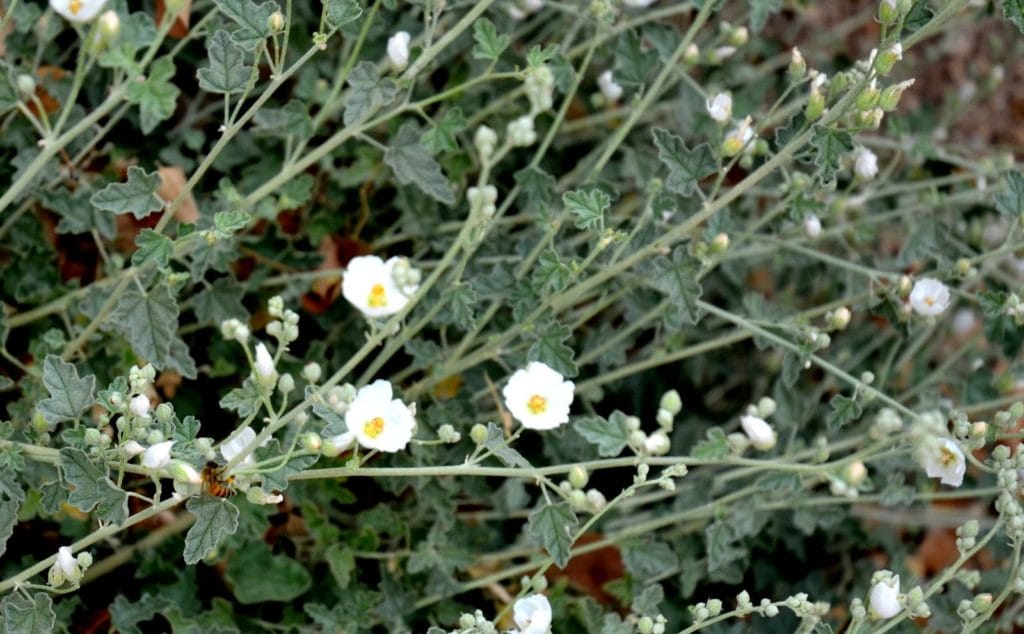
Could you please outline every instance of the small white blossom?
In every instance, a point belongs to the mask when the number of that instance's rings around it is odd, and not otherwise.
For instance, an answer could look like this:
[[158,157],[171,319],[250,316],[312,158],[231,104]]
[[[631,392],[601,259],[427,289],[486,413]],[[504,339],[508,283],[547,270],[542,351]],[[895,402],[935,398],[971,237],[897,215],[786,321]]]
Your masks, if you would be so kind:
[[130,440],[123,444],[122,448],[126,456],[129,458],[136,456],[145,452],[147,450],[140,443],[134,440]]
[[600,90],[605,99],[610,103],[617,102],[622,96],[624,92],[622,86],[615,82],[613,74],[611,70],[604,70],[598,77],[597,82]]
[[498,193],[496,187],[492,185],[485,185],[482,187],[471,186],[467,188],[466,196],[470,206],[471,213],[475,215],[482,215],[483,217],[490,218],[496,213],[496,204]]
[[938,280],[931,278],[921,278],[914,285],[909,297],[909,302],[912,309],[920,315],[933,316],[941,314],[950,304],[950,293],[948,287]]
[[263,343],[256,344],[256,350],[254,367],[257,375],[260,380],[266,383],[272,383],[276,380],[277,374],[273,358],[266,347]]
[[506,406],[513,417],[528,429],[541,430],[552,429],[568,422],[570,406],[574,398],[574,383],[567,380],[559,373],[542,362],[530,362],[525,369],[517,370],[511,377],[502,392]]
[[777,441],[777,435],[774,429],[764,420],[756,416],[744,415],[740,420],[744,432],[750,440],[751,445],[760,450],[768,450],[774,447]]
[[747,117],[727,133],[723,142],[722,150],[724,155],[729,157],[737,155],[743,150],[748,147],[748,143],[753,139],[755,135],[754,131],[751,127],[752,119]]
[[513,619],[521,634],[549,634],[552,621],[552,610],[548,600],[543,594],[531,594],[516,601],[513,607]]
[[409,407],[399,399],[393,399],[393,387],[388,381],[378,380],[373,383],[358,390],[355,398],[346,411],[345,419],[348,429],[363,447],[391,453],[404,449],[411,439],[416,425],[413,413]]
[[[220,453],[226,461],[230,462],[246,448],[256,437],[255,431],[250,427],[246,427],[233,438],[220,446]],[[255,460],[251,453],[240,462],[245,465],[255,464]]]
[[416,290],[417,286],[399,286],[395,279],[394,270],[400,259],[396,257],[389,258],[386,262],[376,256],[357,256],[348,263],[342,284],[342,295],[367,317],[382,317],[392,315],[402,310],[408,302],[410,297]]
[[887,619],[897,615],[903,610],[899,602],[900,576],[895,575],[890,578],[877,581],[872,588],[869,595],[869,608],[871,615],[874,619]]
[[98,15],[105,5],[107,0],[50,0],[49,4],[52,9],[69,21],[82,23],[90,21]]
[[63,546],[58,549],[55,562],[49,572],[49,581],[51,586],[56,587],[60,586],[66,581],[73,584],[77,584],[83,576],[83,572],[79,562],[73,554],[70,548],[66,546]]
[[623,5],[628,7],[635,8],[645,8],[653,4],[658,0],[623,0]]
[[706,106],[709,114],[712,119],[721,124],[727,123],[731,119],[733,103],[732,97],[727,93],[719,93],[706,101]]
[[398,31],[387,40],[387,55],[392,66],[399,70],[404,69],[408,64],[410,52],[409,45],[411,38],[410,34],[405,31]]
[[965,455],[957,443],[948,438],[938,438],[928,444],[921,459],[928,477],[939,478],[941,483],[955,487],[961,486],[966,469]]
[[170,463],[171,457],[171,448],[174,444],[175,440],[169,440],[154,444],[145,450],[142,460],[142,465],[150,469],[163,469]]
[[874,178],[878,172],[878,159],[876,154],[868,148],[863,147],[859,147],[856,151],[854,159],[854,170],[856,175],[863,180],[869,180]]
[[815,215],[811,214],[805,218],[803,225],[806,235],[811,238],[816,238],[822,233],[822,224],[819,218]]
[[131,413],[140,418],[146,419],[150,418],[149,412],[151,408],[151,404],[149,398],[144,394],[140,394],[132,398],[129,405],[129,409]]

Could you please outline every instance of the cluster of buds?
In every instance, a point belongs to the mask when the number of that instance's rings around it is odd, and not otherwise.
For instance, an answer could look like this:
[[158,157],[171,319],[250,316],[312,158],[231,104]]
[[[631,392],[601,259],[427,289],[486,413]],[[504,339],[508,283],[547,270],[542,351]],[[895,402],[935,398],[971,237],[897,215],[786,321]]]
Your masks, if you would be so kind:
[[1012,318],[1016,325],[1020,326],[1024,325],[1024,303],[1016,293],[1010,293],[1007,297],[1001,309],[1002,313]]
[[447,444],[455,444],[461,441],[461,435],[451,424],[445,423],[440,426],[437,431],[438,439]]
[[[625,422],[628,432],[627,442],[631,449],[639,455],[659,456],[668,454],[671,449],[671,441],[669,437],[672,428],[674,415],[669,409],[659,408],[659,429],[649,434],[641,429],[641,420],[635,416],[625,416]],[[661,413],[660,409],[665,409],[666,414]]]
[[350,382],[345,384],[333,386],[327,391],[325,398],[326,405],[336,414],[344,414],[357,395],[357,390]]
[[506,132],[509,145],[513,147],[528,147],[537,141],[537,135],[534,125],[534,118],[530,115],[523,115],[509,122],[506,127]]
[[1012,428],[1020,418],[1024,418],[1024,402],[1018,401],[1011,405],[1009,409],[997,412],[993,418],[993,422],[996,428],[1000,432],[1005,432]]
[[742,454],[749,446],[761,451],[768,451],[776,445],[777,439],[777,434],[774,428],[765,420],[774,414],[777,406],[774,400],[768,397],[763,397],[755,404],[748,405],[745,414],[739,418],[743,433],[735,432],[728,435],[727,440],[735,453]]
[[243,345],[247,343],[251,333],[249,327],[236,318],[231,318],[222,322],[220,326],[222,337],[228,341],[235,341]]
[[268,303],[268,313],[275,318],[266,325],[266,333],[275,338],[284,346],[298,338],[298,329],[299,315],[291,309],[285,309],[283,299],[279,296],[273,296]]
[[[817,622],[828,613],[830,606],[827,602],[810,602],[807,593],[800,592],[787,598],[784,602],[785,606],[791,610],[807,624],[812,624]],[[802,631],[810,631],[811,627],[802,627]]]
[[869,485],[867,466],[861,461],[856,461],[847,465],[839,471],[839,473],[830,477],[830,492],[837,497],[857,498],[861,490],[865,490]]
[[472,613],[462,613],[458,622],[459,628],[450,632],[449,634],[498,634],[498,630],[483,614],[479,609]]
[[892,408],[883,408],[878,411],[869,430],[869,436],[874,440],[882,440],[900,432],[903,428],[903,421],[899,414]]
[[82,551],[75,557],[68,546],[63,546],[58,549],[55,562],[48,571],[48,582],[51,587],[57,588],[67,583],[77,587],[88,567],[93,563],[93,557],[88,551]]
[[480,157],[483,161],[487,161],[494,153],[497,146],[497,133],[491,128],[485,125],[481,125],[477,129],[474,135],[473,143]]
[[884,25],[888,27],[894,26],[909,13],[913,3],[912,0],[881,0],[879,7],[879,21]]
[[992,607],[994,600],[993,594],[987,593],[982,593],[973,597],[973,599],[964,599],[960,601],[957,609],[957,613],[965,625],[970,622],[986,614]]
[[667,620],[661,613],[652,618],[646,615],[637,619],[636,626],[638,634],[663,634],[666,632]]
[[976,520],[970,520],[956,529],[956,545],[958,550],[962,555],[974,548],[976,544],[976,539],[979,532],[979,522]]
[[471,186],[467,189],[466,196],[470,206],[470,215],[480,218],[492,218],[496,211],[496,203],[498,195],[496,187],[488,184],[481,187]]
[[577,510],[593,513],[597,513],[604,509],[607,503],[605,496],[596,488],[585,489],[589,479],[589,474],[585,468],[579,465],[574,465],[568,473],[567,479],[559,483],[559,490],[565,494],[572,507]]
[[545,64],[530,67],[525,71],[524,82],[524,88],[531,105],[531,115],[535,116],[540,113],[549,110],[553,107],[554,75],[549,66]]
[[721,614],[723,607],[722,601],[718,599],[710,599],[705,602],[700,602],[688,608],[694,623],[701,623],[710,618],[716,617]]

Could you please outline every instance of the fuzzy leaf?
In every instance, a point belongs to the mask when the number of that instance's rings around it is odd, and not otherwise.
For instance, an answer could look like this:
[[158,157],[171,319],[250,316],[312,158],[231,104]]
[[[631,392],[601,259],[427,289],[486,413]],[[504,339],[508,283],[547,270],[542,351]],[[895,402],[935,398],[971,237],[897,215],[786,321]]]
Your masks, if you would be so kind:
[[137,355],[153,364],[158,369],[164,369],[171,360],[171,347],[177,328],[179,308],[167,284],[160,284],[144,294],[134,289],[123,294],[115,307],[112,317],[119,332],[125,335]]
[[269,37],[271,33],[268,21],[271,15],[280,9],[277,4],[270,1],[258,4],[252,0],[214,0],[220,12],[235,22],[240,27],[230,34],[233,41],[247,51],[254,51],[261,41]]
[[472,50],[473,58],[497,61],[501,54],[510,44],[510,39],[508,35],[499,35],[493,22],[486,18],[480,18],[474,24],[474,31],[473,36],[476,43]]
[[665,183],[666,187],[671,191],[685,197],[692,196],[700,180],[717,171],[717,165],[708,144],[702,144],[691,150],[686,145],[683,139],[662,128],[654,128],[652,132],[661,162],[669,168],[669,175]]
[[689,255],[685,245],[679,245],[674,251],[671,259],[664,256],[660,256],[654,260],[654,274],[653,281],[656,287],[666,294],[668,298],[685,319],[691,323],[695,323],[699,320],[701,313],[699,302],[702,292],[698,279],[698,274],[700,270],[700,263]]
[[749,0],[750,8],[750,30],[755,34],[760,32],[764,27],[770,15],[781,10],[782,6],[782,0]]
[[571,337],[571,331],[564,325],[555,323],[548,327],[539,329],[539,338],[529,348],[527,355],[529,361],[540,361],[546,364],[567,378],[572,378],[578,375],[578,369],[574,361],[575,350],[563,343]]
[[224,538],[235,533],[238,527],[239,509],[227,499],[218,498],[205,494],[189,499],[185,508],[196,516],[196,521],[186,535],[183,557],[186,563],[190,565],[198,563],[220,544]]
[[284,555],[273,555],[267,546],[261,542],[248,544],[234,553],[229,561],[225,576],[234,589],[235,596],[241,604],[256,604],[272,601],[291,601],[309,589],[312,584],[312,577],[303,565],[291,557]]
[[563,203],[567,209],[576,216],[575,226],[580,229],[593,231],[598,234],[603,233],[605,225],[605,213],[610,206],[611,202],[610,196],[597,188],[586,191],[576,190],[567,192],[562,196]]
[[171,239],[151,229],[143,229],[136,237],[135,243],[138,248],[132,256],[132,265],[139,266],[151,262],[155,263],[157,267],[163,267],[167,265],[173,252],[174,244]]
[[447,308],[439,316],[439,323],[452,324],[467,332],[473,330],[475,326],[475,316],[474,307],[478,301],[477,293],[468,284],[460,283],[445,289],[441,300]]
[[359,4],[356,0],[325,0],[325,19],[327,24],[331,27],[336,29],[354,21],[360,17],[363,11]]
[[861,416],[862,410],[856,399],[844,396],[840,394],[835,396],[831,401],[831,409],[827,418],[827,425],[830,431],[834,431],[839,429],[851,422],[856,420]]
[[533,466],[519,452],[508,445],[503,432],[498,426],[489,421],[487,425],[488,434],[484,444],[485,448],[491,451],[492,454],[508,467],[518,467],[528,469]]
[[575,514],[565,502],[557,504],[547,504],[533,511],[529,516],[527,530],[528,536],[536,543],[545,549],[559,568],[564,568],[571,558],[571,549],[573,542],[573,532],[579,523]]
[[76,419],[82,411],[93,403],[96,378],[92,375],[80,379],[75,366],[62,360],[58,355],[46,355],[43,368],[43,382],[50,396],[37,404],[36,409],[48,423],[55,424]]
[[210,286],[194,296],[194,308],[197,320],[199,324],[217,325],[230,318],[237,318],[245,322],[248,317],[248,312],[242,304],[242,300],[245,291],[242,284],[231,277],[225,277],[219,279]]
[[151,65],[149,74],[144,80],[129,80],[125,95],[128,102],[139,105],[140,126],[142,133],[148,134],[154,131],[159,123],[172,116],[176,108],[176,102],[180,91],[171,81],[175,73],[174,62],[168,57],[161,57]]
[[1020,172],[1014,171],[1006,174],[1007,187],[1005,191],[1000,193],[995,196],[995,200],[997,208],[1001,213],[1014,219],[1020,216],[1024,211],[1024,177]]
[[11,536],[18,519],[19,503],[14,500],[6,500],[0,503],[0,557],[6,552],[7,542]]
[[460,108],[456,107],[448,110],[432,128],[423,134],[421,141],[424,146],[433,156],[443,152],[450,152],[457,151],[459,147],[456,134],[465,128],[467,124],[465,116]]
[[853,141],[849,133],[818,125],[820,126],[815,126],[811,142],[815,150],[815,164],[820,168],[820,181],[826,183],[833,181],[837,172],[841,165],[843,155],[853,150]]
[[377,67],[373,63],[361,61],[351,72],[348,78],[348,82],[350,90],[345,102],[343,120],[346,125],[351,125],[365,116],[390,103],[398,93],[399,87],[392,79],[380,77]]
[[699,442],[692,451],[692,455],[694,458],[714,460],[722,459],[729,454],[730,448],[724,431],[719,427],[712,427],[706,431],[706,439]]
[[422,191],[440,202],[450,205],[454,204],[455,198],[450,183],[442,172],[440,164],[434,159],[420,141],[420,135],[415,125],[407,122],[398,131],[391,140],[390,146],[385,153],[384,160],[392,169],[401,185],[413,184]]
[[244,89],[251,75],[252,67],[245,63],[245,52],[238,44],[234,43],[227,32],[219,29],[207,42],[209,66],[200,68],[197,72],[200,88],[212,93],[231,94],[240,92]]
[[65,482],[74,487],[68,497],[68,502],[83,512],[91,512],[94,508],[96,518],[115,524],[121,524],[128,516],[128,494],[116,486],[108,477],[105,469],[92,462],[82,449],[66,447],[60,451],[60,467]]
[[658,63],[657,51],[652,48],[644,48],[642,40],[638,33],[633,30],[627,30],[620,35],[616,43],[614,67],[614,76],[616,81],[623,86],[638,86],[642,84]]
[[[292,475],[303,471],[318,461],[319,455],[295,456],[276,469],[262,474],[262,489],[267,492],[284,492],[288,487],[288,478]],[[262,461],[283,456],[285,452],[277,439],[273,439],[262,447],[258,448],[255,452],[258,461]]]
[[572,277],[572,271],[569,266],[562,262],[557,253],[550,248],[542,252],[535,265],[531,277],[532,285],[537,292],[542,294],[559,293],[567,287]]
[[111,183],[91,197],[91,203],[98,209],[119,214],[132,213],[136,219],[142,219],[154,211],[160,210],[164,203],[156,194],[162,182],[158,172],[147,173],[141,167],[133,166],[128,168],[126,183]]
[[0,630],[5,634],[50,634],[54,629],[56,616],[54,612],[52,600],[48,594],[41,592],[32,595],[31,599],[17,593],[8,595],[2,602],[3,626]]
[[627,416],[620,411],[616,410],[606,419],[597,415],[577,417],[572,427],[588,441],[598,447],[598,454],[603,457],[614,457],[619,455],[628,443],[629,430],[626,423]]
[[1020,31],[1024,33],[1024,0],[1003,0],[1002,7],[1005,18],[1015,24]]

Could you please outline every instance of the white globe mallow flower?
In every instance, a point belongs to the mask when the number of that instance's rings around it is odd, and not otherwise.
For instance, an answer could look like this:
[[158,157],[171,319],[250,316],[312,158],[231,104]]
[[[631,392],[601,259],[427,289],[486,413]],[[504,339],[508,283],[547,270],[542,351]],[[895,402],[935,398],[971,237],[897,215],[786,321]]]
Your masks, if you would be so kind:
[[731,120],[733,103],[732,97],[727,93],[719,93],[706,100],[706,107],[711,118],[720,124],[724,124]]
[[[256,439],[256,432],[250,427],[246,427],[231,439],[220,446],[220,452],[222,456],[226,461],[230,462],[237,456],[250,444]],[[256,463],[253,456],[250,452],[240,463],[244,465],[250,465]]]
[[121,445],[121,447],[127,457],[130,458],[134,457],[145,452],[146,448],[138,442],[134,440],[130,440]]
[[131,413],[140,418],[148,420],[150,416],[151,403],[148,397],[144,394],[140,394],[132,398],[129,405],[129,409]]
[[154,444],[145,450],[142,459],[142,465],[147,468],[152,469],[163,469],[171,462],[171,449],[175,442],[174,440],[169,440]]
[[74,584],[78,583],[81,579],[83,575],[82,569],[77,559],[74,555],[70,547],[64,546],[60,546],[56,555],[56,560],[53,565],[50,572],[50,577],[51,585],[56,586],[62,585],[64,581]]
[[82,23],[89,22],[97,16],[107,3],[107,0],[50,0],[49,5],[56,12],[69,21]]
[[919,314],[925,316],[935,316],[941,314],[950,305],[950,293],[948,287],[937,279],[931,278],[921,278],[914,285],[909,296],[909,302],[912,309]]
[[411,440],[416,424],[412,409],[399,399],[393,398],[392,384],[384,380],[378,380],[373,383],[358,390],[355,398],[346,411],[345,421],[349,431],[362,447],[389,453],[394,453],[404,449]]
[[871,180],[878,174],[878,156],[868,148],[860,147],[855,151],[854,162],[854,171],[857,177],[863,180]]
[[962,485],[966,469],[966,461],[964,453],[956,442],[948,438],[938,438],[929,443],[924,449],[921,461],[929,478],[939,478],[941,483],[954,487],[958,487]]
[[419,288],[414,285],[400,286],[395,280],[394,271],[401,258],[393,257],[384,262],[379,256],[357,256],[348,263],[342,283],[342,295],[366,317],[375,318],[389,316],[401,311],[407,304],[411,295]]
[[513,620],[519,629],[520,634],[549,634],[553,617],[551,607],[547,598],[541,594],[531,594],[517,600],[513,606]]
[[777,441],[777,434],[770,424],[761,418],[755,416],[745,415],[740,418],[741,425],[744,432],[747,436],[752,446],[759,450],[764,451],[772,449],[775,445]]
[[818,216],[811,214],[805,218],[803,225],[804,231],[807,236],[811,238],[817,238],[822,233],[822,224]]
[[869,592],[869,610],[872,618],[878,620],[891,618],[900,613],[903,609],[899,602],[900,580],[899,574],[877,580]]
[[612,70],[604,70],[598,77],[597,81],[599,89],[607,102],[612,103],[617,102],[622,96],[624,91],[621,85],[614,80],[614,76]]
[[410,52],[409,47],[411,37],[409,33],[405,31],[398,31],[388,39],[386,49],[388,58],[393,67],[399,70],[404,69],[408,64]]
[[561,374],[542,362],[531,362],[523,369],[517,370],[510,378],[502,392],[507,409],[526,429],[546,430],[555,428],[569,421],[569,410],[574,398],[574,382],[565,380]]

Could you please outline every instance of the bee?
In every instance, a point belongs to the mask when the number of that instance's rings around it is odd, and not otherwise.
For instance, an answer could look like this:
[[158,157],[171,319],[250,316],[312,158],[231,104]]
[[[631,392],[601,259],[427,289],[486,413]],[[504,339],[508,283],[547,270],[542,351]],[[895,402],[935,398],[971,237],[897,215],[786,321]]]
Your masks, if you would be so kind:
[[224,468],[215,462],[211,461],[201,470],[201,475],[203,490],[215,497],[222,498],[226,498],[235,494],[234,481],[235,477],[232,475],[224,477]]

